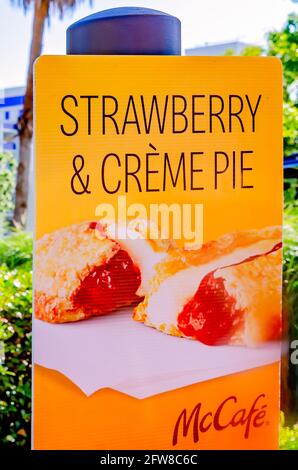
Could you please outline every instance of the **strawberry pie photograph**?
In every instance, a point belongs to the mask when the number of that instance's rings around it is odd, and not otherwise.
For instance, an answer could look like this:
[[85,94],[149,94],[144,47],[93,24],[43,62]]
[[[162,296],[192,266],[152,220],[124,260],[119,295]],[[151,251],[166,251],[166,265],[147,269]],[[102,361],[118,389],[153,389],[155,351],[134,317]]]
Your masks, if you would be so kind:
[[281,306],[281,227],[266,227],[262,229],[226,234],[214,241],[207,242],[199,250],[183,250],[174,246],[174,242],[167,240],[151,240],[147,238],[149,222],[136,220],[134,237],[123,239],[113,239],[110,235],[111,223],[88,222],[70,226],[44,236],[36,242],[35,312],[36,318],[51,323],[73,322],[106,315],[113,317],[113,313],[124,307],[131,307],[131,319],[170,335],[191,339],[210,346],[235,345],[257,346],[265,342],[279,340],[281,336],[280,310]]
[[[35,284],[34,299],[35,313],[34,330],[37,337],[34,357],[37,364],[59,371],[81,388],[87,396],[107,385],[135,397],[142,398],[200,381],[224,375],[269,363],[279,356],[282,331],[280,315],[281,303],[281,227],[273,227],[229,233],[203,244],[200,248],[191,250],[178,247],[173,239],[150,239],[153,221],[135,218],[127,227],[104,219],[97,221],[88,221],[61,228],[38,239],[35,246]],[[155,225],[153,233],[160,233]]]

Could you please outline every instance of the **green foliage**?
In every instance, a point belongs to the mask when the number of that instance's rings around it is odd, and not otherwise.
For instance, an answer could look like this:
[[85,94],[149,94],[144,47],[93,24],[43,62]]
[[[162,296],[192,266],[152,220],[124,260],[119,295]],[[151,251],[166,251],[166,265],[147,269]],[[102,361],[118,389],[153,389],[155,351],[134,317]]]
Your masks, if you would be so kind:
[[31,270],[32,260],[32,236],[26,232],[16,231],[9,236],[4,238],[0,239],[0,265],[5,265],[8,269],[12,270],[16,268],[27,269]]
[[[298,338],[298,244],[298,200],[296,199],[297,189],[297,179],[287,179],[288,188],[285,192],[284,197],[284,213],[283,236],[283,311],[288,320],[289,338],[290,342]],[[298,424],[292,428],[284,426],[284,416],[280,432],[280,445],[281,449],[298,450]],[[297,400],[297,392],[298,388],[297,379],[297,366],[289,362],[289,366],[287,380],[290,391],[293,398],[293,402],[291,406],[295,405],[295,400]],[[290,416],[287,418],[294,418]]]
[[283,275],[284,281],[283,285],[284,301],[289,317],[289,330],[290,339],[298,339],[298,253],[298,202],[295,198],[297,182],[296,180],[289,180],[290,185],[288,190],[285,193],[284,215],[283,236]]
[[[284,124],[283,128],[284,140],[284,154],[287,156],[298,150],[298,99],[297,95],[298,77],[298,15],[294,14],[290,14],[284,27],[279,31],[270,32],[267,36],[267,44],[265,48],[257,46],[249,46],[243,50],[241,56],[258,56],[265,55],[277,57],[281,60],[283,66],[284,86],[284,97],[283,116]],[[233,51],[229,51],[228,55],[233,55]]]
[[4,346],[3,351],[5,355],[0,366],[0,420],[1,424],[0,445],[30,446],[31,395],[31,325],[32,303],[32,239],[29,234],[18,232],[0,241],[0,341]]
[[298,14],[290,14],[286,24],[281,31],[273,31],[268,34],[268,40],[267,55],[278,57],[281,61],[283,66],[284,86],[284,151],[285,155],[289,155],[298,149],[298,112],[297,91],[295,97],[295,87],[297,90],[298,70],[298,56],[297,52],[298,46]]
[[295,152],[297,152],[298,146],[298,108],[297,104],[295,104],[290,100],[284,102],[283,109],[283,128],[284,148],[284,152],[286,156],[290,155]]
[[248,46],[243,50],[241,55],[243,56],[250,57],[255,57],[262,56],[264,52],[264,48],[260,47],[262,46],[250,45],[252,46]]
[[228,56],[234,56],[235,54],[235,52],[233,48],[228,48],[225,52],[225,54],[223,55]]
[[298,56],[297,52],[298,42],[298,15],[293,13],[288,16],[287,22],[281,31],[273,31],[268,34],[268,48],[267,55],[279,57],[283,65],[285,85],[285,91],[287,91],[287,87],[297,80],[298,68]]
[[16,163],[15,159],[11,153],[0,153],[0,216],[0,230],[3,222],[8,211],[13,210],[14,206],[13,201],[13,194],[15,186],[16,168]]
[[[254,57],[263,55],[264,51],[264,50],[261,46],[253,45],[249,45],[242,50],[241,55],[241,56]],[[225,52],[224,56],[235,56],[235,52],[233,48],[228,48]]]
[[281,450],[298,450],[298,424],[297,424],[292,427],[285,426],[283,413],[281,413],[281,421],[279,437],[279,446]]

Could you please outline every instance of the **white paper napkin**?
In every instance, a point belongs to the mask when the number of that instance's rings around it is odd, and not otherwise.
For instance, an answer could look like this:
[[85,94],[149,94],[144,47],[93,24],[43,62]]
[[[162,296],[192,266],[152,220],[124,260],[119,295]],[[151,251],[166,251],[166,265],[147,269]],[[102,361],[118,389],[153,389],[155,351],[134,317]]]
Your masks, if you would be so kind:
[[228,346],[206,346],[196,341],[169,336],[131,320],[132,313],[130,309],[81,322],[62,324],[51,324],[38,320],[34,320],[34,362],[39,365],[59,371],[71,380],[88,396],[102,388],[108,387],[138,398],[143,398],[195,383],[276,362],[280,359],[280,343],[269,343],[260,348],[252,348]]

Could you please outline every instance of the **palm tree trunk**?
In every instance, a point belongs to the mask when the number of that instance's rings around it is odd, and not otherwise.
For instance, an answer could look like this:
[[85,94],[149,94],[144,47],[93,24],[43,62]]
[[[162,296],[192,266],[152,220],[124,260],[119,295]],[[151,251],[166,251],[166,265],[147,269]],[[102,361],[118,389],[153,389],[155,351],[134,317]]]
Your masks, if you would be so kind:
[[34,62],[41,53],[45,21],[48,15],[50,0],[35,0],[34,5],[34,9],[33,30],[30,51],[30,56],[26,88],[24,99],[24,105],[23,112],[18,121],[19,139],[19,161],[17,173],[17,178],[15,198],[14,222],[21,227],[25,226],[27,218],[29,179],[29,171],[31,155],[31,145],[33,130],[33,68]]

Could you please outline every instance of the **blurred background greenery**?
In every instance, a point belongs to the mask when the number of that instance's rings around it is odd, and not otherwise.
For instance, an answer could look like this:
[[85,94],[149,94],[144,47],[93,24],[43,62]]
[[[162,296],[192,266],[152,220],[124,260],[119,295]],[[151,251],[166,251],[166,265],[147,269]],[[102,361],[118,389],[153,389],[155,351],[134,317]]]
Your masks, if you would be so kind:
[[[31,235],[12,225],[11,218],[14,208],[14,192],[16,176],[16,166],[11,154],[0,154],[0,229],[1,233],[0,246],[0,341],[4,346],[0,351],[5,358],[0,366],[0,445],[30,447],[31,379],[31,324],[32,302],[32,239]],[[298,148],[298,102],[297,91],[298,69],[298,57],[297,53],[298,43],[297,15],[290,15],[286,24],[282,30],[270,32],[267,37],[267,47],[250,47],[243,51],[243,55],[267,55],[279,57],[283,63],[284,73],[284,153],[286,157],[295,154]],[[284,223],[283,307],[286,328],[289,332],[289,340],[298,339],[298,210],[297,171],[285,178]],[[298,405],[298,374],[297,369],[286,356],[283,360],[282,391],[282,408],[280,442],[280,449],[298,449]],[[230,55],[234,54],[233,50],[226,52]]]

